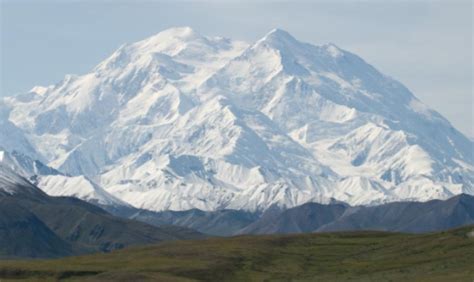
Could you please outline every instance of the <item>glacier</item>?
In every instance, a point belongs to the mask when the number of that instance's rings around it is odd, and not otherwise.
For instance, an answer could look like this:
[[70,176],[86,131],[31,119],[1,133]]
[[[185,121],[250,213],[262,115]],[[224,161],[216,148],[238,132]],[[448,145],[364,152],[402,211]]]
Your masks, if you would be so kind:
[[86,75],[66,75],[62,81],[47,87],[37,86],[26,93],[0,100],[0,144],[6,152],[19,152],[43,163],[62,175],[42,175],[37,185],[46,192],[55,195],[71,195],[93,202],[114,205],[127,205],[155,211],[199,209],[204,210],[235,209],[262,211],[273,205],[289,208],[308,202],[328,203],[339,200],[354,205],[371,205],[396,201],[426,201],[432,199],[445,199],[461,193],[474,194],[474,143],[457,130],[442,116],[417,99],[404,85],[379,71],[356,55],[333,44],[315,45],[299,41],[285,31],[276,28],[254,43],[202,35],[187,26],[169,29],[138,42],[123,45]]

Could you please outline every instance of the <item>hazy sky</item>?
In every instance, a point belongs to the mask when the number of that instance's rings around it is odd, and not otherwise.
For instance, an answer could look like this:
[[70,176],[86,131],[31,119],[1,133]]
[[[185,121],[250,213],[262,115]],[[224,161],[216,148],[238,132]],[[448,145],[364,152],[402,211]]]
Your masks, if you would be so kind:
[[0,95],[11,95],[29,90],[36,85],[47,85],[57,82],[67,73],[81,74],[87,72],[122,44],[139,40],[172,26],[190,26],[202,34],[224,36],[253,42],[275,27],[287,30],[298,39],[317,44],[332,42],[344,49],[354,52],[383,72],[401,81],[420,99],[446,117],[459,129],[470,136],[474,136],[473,73],[472,39],[473,35],[472,18],[473,9],[471,1],[336,1],[290,1],[216,1],[210,2],[180,1],[49,1],[1,0],[1,44]]

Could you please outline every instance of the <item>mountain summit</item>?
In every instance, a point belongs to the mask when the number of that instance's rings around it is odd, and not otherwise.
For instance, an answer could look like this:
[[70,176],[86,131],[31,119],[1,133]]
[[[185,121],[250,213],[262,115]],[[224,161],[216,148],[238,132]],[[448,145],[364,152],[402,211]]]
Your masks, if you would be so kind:
[[[8,125],[8,130],[2,133],[0,145],[7,151],[16,151],[33,156],[49,166],[72,177],[83,176],[112,196],[135,207],[153,210],[184,210],[194,208],[205,210],[231,209],[264,210],[273,205],[292,207],[308,202],[328,203],[337,200],[356,205],[368,205],[401,200],[415,200],[444,199],[461,193],[474,194],[474,159],[472,151],[474,144],[453,127],[445,118],[422,103],[402,84],[381,73],[361,58],[332,44],[316,45],[300,42],[284,30],[274,29],[252,45],[226,38],[204,36],[186,27],[166,30],[139,42],[124,45],[86,75],[68,76],[56,85],[14,97],[4,98],[0,105],[0,124]],[[53,190],[44,182],[45,191]]]

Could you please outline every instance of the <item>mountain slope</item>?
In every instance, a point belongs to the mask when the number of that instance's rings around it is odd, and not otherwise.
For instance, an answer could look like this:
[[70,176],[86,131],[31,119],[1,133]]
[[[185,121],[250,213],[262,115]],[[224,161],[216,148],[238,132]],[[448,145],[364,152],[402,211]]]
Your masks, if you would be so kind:
[[235,234],[276,234],[344,231],[371,230],[417,233],[434,232],[474,224],[474,196],[463,194],[445,200],[434,200],[426,202],[397,202],[368,207],[362,206],[351,207],[343,204],[335,204],[323,205],[315,203],[310,203],[284,210],[274,210],[268,215],[264,214],[259,218]]
[[348,207],[346,205],[340,204],[323,205],[316,203],[308,203],[284,211],[269,219],[264,216],[257,221],[237,232],[240,234],[278,234],[301,233],[306,233],[315,231],[320,227],[326,224],[331,223],[338,219]]
[[346,204],[336,202],[327,204],[309,203],[287,209],[283,209],[274,204],[262,213],[237,210],[204,211],[196,209],[184,211],[166,211],[156,212],[131,208],[115,209],[109,211],[115,215],[140,221],[157,226],[174,225],[194,229],[206,234],[218,236],[231,236],[247,234],[281,234],[338,231],[377,230],[383,231],[417,233],[436,232],[472,224],[474,220],[474,197],[466,194],[461,194],[445,200],[434,200],[426,202],[400,202],[388,203],[372,206],[350,206]]
[[9,152],[0,147],[0,163],[13,170],[20,175],[28,179],[50,196],[66,196],[75,197],[97,205],[111,208],[126,207],[130,205],[118,199],[109,193],[85,176],[72,176],[66,175],[57,170],[45,165],[40,161],[31,159],[30,157],[16,151]]
[[51,197],[5,166],[0,164],[0,209],[1,241],[5,243],[0,245],[0,254],[4,257],[43,257],[60,256],[97,251],[109,251],[131,245],[145,244],[170,240],[197,238],[201,239],[202,235],[189,229],[171,226],[158,228],[144,223],[115,217],[95,206],[74,198]]
[[317,231],[367,230],[378,230],[404,232],[430,232],[448,229],[465,225],[474,224],[474,197],[464,194],[453,197],[445,201],[435,200],[423,203],[413,202],[389,203],[381,206],[358,208],[330,223],[317,229]]
[[0,197],[0,247],[0,257],[33,257],[58,257],[74,254],[71,244],[62,239],[56,234],[44,223],[33,214],[29,210],[15,204],[4,197]]
[[359,57],[332,44],[317,46],[301,42],[282,30],[273,30],[255,43],[248,44],[223,38],[204,36],[188,28],[171,28],[139,42],[124,45],[88,73],[80,76],[67,76],[58,84],[45,88],[34,88],[29,93],[3,99],[1,122],[10,126],[5,140],[16,139],[15,150],[38,155],[37,159],[69,175],[90,179],[115,197],[135,207],[154,211],[199,209],[209,211],[224,209],[238,209],[261,212],[273,205],[284,207],[298,206],[307,202],[330,203],[334,199],[354,205],[371,205],[397,201],[426,201],[432,199],[445,199],[462,193],[474,194],[474,168],[473,143],[450,125],[446,119],[422,103],[402,84],[383,74]]
[[244,211],[234,210],[204,211],[193,209],[195,210],[181,211],[167,211],[157,212],[145,211],[143,210],[133,214],[130,218],[151,224],[156,226],[171,225],[180,226],[190,228],[206,234],[220,236],[229,236],[237,234],[242,229],[258,219],[258,215],[254,213]]

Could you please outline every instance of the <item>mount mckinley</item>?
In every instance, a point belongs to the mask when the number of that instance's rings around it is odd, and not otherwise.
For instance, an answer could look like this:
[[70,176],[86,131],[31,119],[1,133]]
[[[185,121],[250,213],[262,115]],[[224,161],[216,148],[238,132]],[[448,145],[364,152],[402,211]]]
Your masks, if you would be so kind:
[[459,194],[474,194],[474,143],[459,132],[443,117],[423,104],[402,84],[378,71],[359,57],[332,44],[317,46],[298,41],[285,31],[275,29],[253,44],[217,37],[203,36],[189,28],[172,28],[139,42],[124,45],[87,74],[79,76],[68,75],[56,85],[34,88],[27,93],[0,100],[1,145],[0,162],[27,177],[47,193],[54,196],[75,196],[90,202],[111,206],[128,206],[155,211],[198,209],[208,211],[227,209],[253,211],[262,211],[272,206],[289,208],[309,202],[330,203],[342,201],[352,205],[373,205],[397,201],[425,201],[433,199],[446,199]]

